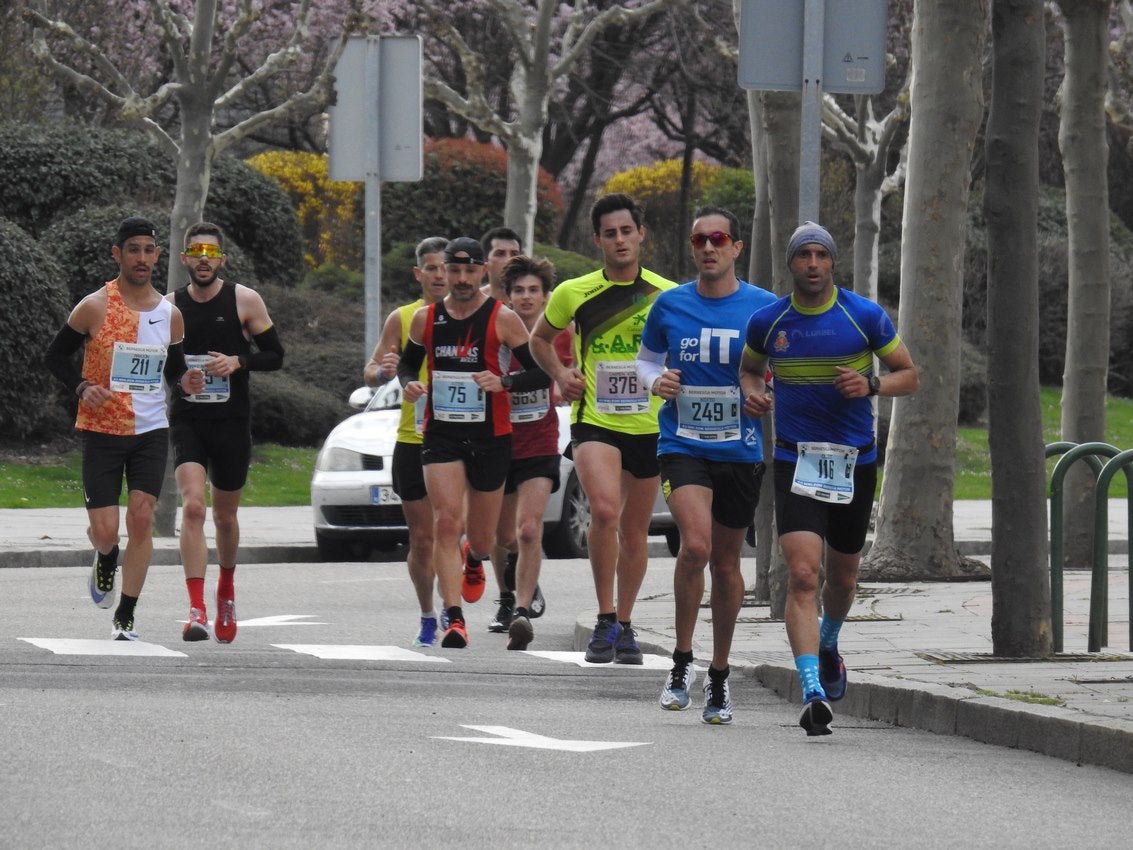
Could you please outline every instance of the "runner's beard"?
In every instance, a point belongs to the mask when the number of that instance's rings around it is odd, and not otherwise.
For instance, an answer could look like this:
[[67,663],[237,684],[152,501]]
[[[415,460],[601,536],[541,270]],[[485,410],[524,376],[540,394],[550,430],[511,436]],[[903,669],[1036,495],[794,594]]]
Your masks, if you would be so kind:
[[206,280],[199,279],[195,270],[190,275],[190,282],[203,289],[207,288],[217,281],[219,277],[219,268]]

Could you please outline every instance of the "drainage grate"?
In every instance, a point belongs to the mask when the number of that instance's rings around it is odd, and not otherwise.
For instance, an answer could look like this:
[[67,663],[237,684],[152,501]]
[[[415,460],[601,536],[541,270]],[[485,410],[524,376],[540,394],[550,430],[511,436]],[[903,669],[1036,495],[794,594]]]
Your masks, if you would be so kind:
[[[895,617],[878,615],[874,613],[859,615],[852,615],[846,618],[847,621],[858,622],[901,622],[904,618],[900,616]],[[773,618],[769,616],[763,617],[741,617],[737,618],[737,623],[774,622],[785,622],[780,618]],[[709,606],[702,605],[702,609]],[[754,607],[767,607],[765,606],[751,606]]]
[[1023,658],[1003,657],[985,653],[967,653],[966,652],[930,651],[917,651],[916,655],[924,660],[942,664],[955,663],[1023,663],[1098,662],[1108,662],[1133,661],[1133,655],[1104,655],[1084,653],[1066,653],[1054,655],[1048,658]]

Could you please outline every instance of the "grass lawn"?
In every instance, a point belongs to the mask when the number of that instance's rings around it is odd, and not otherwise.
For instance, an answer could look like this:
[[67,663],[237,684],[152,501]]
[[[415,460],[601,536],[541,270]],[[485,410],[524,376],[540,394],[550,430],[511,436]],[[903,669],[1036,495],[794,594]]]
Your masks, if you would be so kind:
[[[57,455],[0,464],[0,508],[35,508],[82,507],[78,449]],[[256,446],[243,504],[251,506],[309,505],[309,486],[317,450],[264,444]],[[991,495],[990,461],[986,428],[960,428],[957,434],[957,473],[954,485],[954,499],[989,499]],[[1109,397],[1107,401],[1107,442],[1121,449],[1133,448],[1133,400]],[[1045,442],[1050,443],[1059,440],[1061,391],[1052,388],[1041,391]],[[1109,494],[1111,498],[1125,498],[1128,492],[1125,476],[1119,473],[1112,481]],[[1047,461],[1048,480],[1057,457]]]
[[[37,508],[82,507],[80,453],[78,448],[50,458],[37,458],[36,463],[0,463],[0,508]],[[288,447],[272,444],[264,444],[254,447],[251,469],[241,504],[252,506],[274,506],[307,505],[310,501],[310,484],[317,449]]]
[[[989,499],[991,495],[991,471],[986,428],[959,428],[957,434],[957,473],[954,485],[954,498],[958,500],[969,499]],[[1106,442],[1121,450],[1133,448],[1133,400],[1108,396],[1107,400],[1106,423]],[[1060,440],[1061,391],[1055,387],[1041,390],[1044,443],[1049,444]],[[1125,476],[1120,473],[1112,479],[1108,494],[1112,498],[1126,498],[1128,491]],[[1047,477],[1048,485],[1058,455],[1047,460]]]

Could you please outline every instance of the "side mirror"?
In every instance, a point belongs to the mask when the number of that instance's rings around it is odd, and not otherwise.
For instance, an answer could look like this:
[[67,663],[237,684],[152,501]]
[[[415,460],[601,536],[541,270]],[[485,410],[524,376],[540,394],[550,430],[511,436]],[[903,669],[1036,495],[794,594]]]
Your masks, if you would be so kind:
[[348,404],[352,409],[361,410],[365,408],[374,394],[375,390],[367,386],[363,386],[358,388],[351,393],[348,400]]

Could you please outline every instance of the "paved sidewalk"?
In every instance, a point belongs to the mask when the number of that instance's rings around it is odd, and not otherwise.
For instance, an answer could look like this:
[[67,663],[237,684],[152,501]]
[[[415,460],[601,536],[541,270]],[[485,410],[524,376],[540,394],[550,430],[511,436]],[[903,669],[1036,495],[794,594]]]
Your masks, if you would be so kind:
[[[989,581],[891,584],[865,581],[841,638],[851,681],[845,700],[835,704],[835,735],[841,716],[863,717],[1040,752],[1074,761],[1133,772],[1133,653],[1129,652],[1128,531],[1126,503],[1110,502],[1109,646],[1101,653],[1086,653],[1090,579],[1088,571],[1069,571],[1065,577],[1065,653],[1044,661],[1019,661],[993,658],[991,638],[992,599]],[[0,567],[89,566],[90,547],[86,537],[86,514],[82,509],[0,510]],[[753,605],[742,610],[731,658],[737,675],[751,675],[786,698],[799,702],[797,678],[782,622],[769,620],[769,608]],[[241,563],[317,561],[310,508],[241,508]],[[672,595],[639,600],[633,617],[643,649],[668,656],[675,645]],[[986,560],[991,550],[990,502],[957,502],[954,515],[955,540],[959,552]],[[710,610],[703,608],[694,648],[698,663],[707,667],[711,643]],[[157,538],[153,563],[179,564],[176,538]],[[576,648],[584,647],[593,625],[594,610],[579,612],[575,633]],[[652,547],[651,569],[672,569],[672,559],[661,545]],[[1051,698],[1057,706],[1023,702],[1008,695]],[[211,521],[205,526],[212,546]]]

